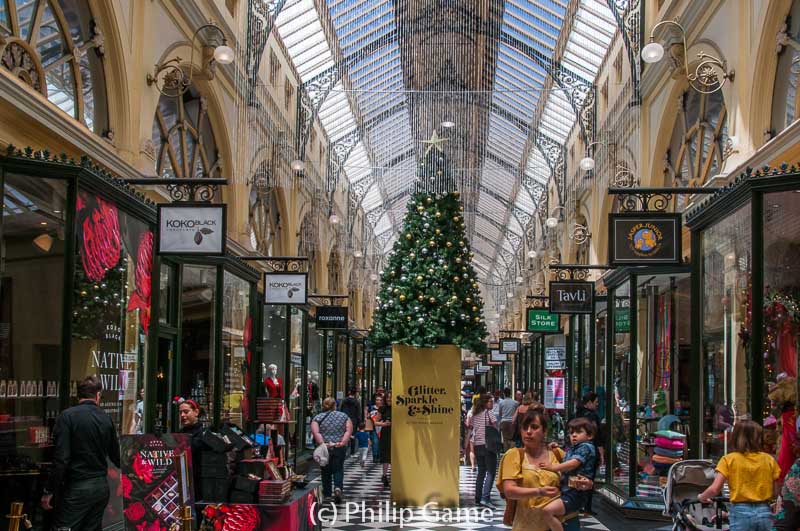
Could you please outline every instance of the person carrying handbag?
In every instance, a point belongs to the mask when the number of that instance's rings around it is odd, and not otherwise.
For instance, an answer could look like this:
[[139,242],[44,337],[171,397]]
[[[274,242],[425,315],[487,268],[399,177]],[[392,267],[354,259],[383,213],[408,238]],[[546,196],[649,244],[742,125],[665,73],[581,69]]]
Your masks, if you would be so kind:
[[[315,442],[319,445],[325,445],[328,450],[327,464],[323,465],[324,458],[319,461],[321,469],[323,495],[327,498],[331,497],[332,483],[334,487],[334,499],[337,504],[341,503],[344,478],[344,466],[347,449],[353,430],[353,426],[347,414],[336,410],[336,400],[328,396],[323,402],[323,412],[316,416],[311,423],[311,431]],[[315,460],[318,454],[315,449]]]
[[472,442],[478,466],[475,488],[475,503],[493,510],[497,507],[491,502],[491,491],[494,483],[497,467],[497,460],[502,448],[502,444],[496,416],[492,413],[493,399],[491,395],[484,393],[474,403],[471,417],[467,421],[468,435],[466,439]]

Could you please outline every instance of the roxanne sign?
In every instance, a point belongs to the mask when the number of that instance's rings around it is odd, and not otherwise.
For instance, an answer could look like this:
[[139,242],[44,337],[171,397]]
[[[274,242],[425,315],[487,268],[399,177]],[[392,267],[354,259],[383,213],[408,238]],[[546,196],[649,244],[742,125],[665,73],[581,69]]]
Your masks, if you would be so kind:
[[226,204],[187,203],[158,204],[158,253],[164,255],[224,255],[226,243]]

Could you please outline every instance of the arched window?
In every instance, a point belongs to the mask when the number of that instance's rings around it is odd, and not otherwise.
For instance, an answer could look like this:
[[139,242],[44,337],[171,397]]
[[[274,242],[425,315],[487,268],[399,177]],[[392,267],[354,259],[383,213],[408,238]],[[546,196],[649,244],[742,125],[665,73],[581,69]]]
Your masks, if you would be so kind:
[[103,65],[103,35],[93,19],[87,0],[0,0],[0,65],[13,76],[23,81],[73,118],[79,120],[95,133],[110,136],[108,116],[105,76]]
[[800,76],[800,1],[794,1],[778,39],[778,58],[773,95],[770,133],[774,135],[780,132],[793,122],[798,116],[798,106],[800,102],[800,93],[798,89],[798,83]]
[[314,269],[316,266],[316,250],[318,246],[318,242],[316,224],[312,214],[308,212],[305,216],[302,222],[298,242],[298,251],[300,256],[306,256],[308,259],[309,275],[308,282],[309,292],[315,292],[316,288],[316,272]]
[[[701,94],[691,88],[682,94],[670,145],[665,158],[665,186],[686,187],[701,186],[711,177],[719,173],[723,165],[724,143],[727,137],[727,112],[722,92],[718,90],[710,94]],[[685,202],[685,196],[679,196],[678,203]]]
[[206,100],[195,87],[190,87],[183,95],[176,97],[162,95],[159,100],[152,130],[152,141],[156,149],[156,174],[162,178],[221,178],[221,163],[214,134],[208,114],[208,106]]
[[253,178],[250,191],[249,212],[250,240],[252,248],[263,255],[270,256],[276,254],[276,239],[279,233],[281,220],[278,206],[277,193],[273,185],[273,180],[269,168],[269,163],[265,161],[260,166]]

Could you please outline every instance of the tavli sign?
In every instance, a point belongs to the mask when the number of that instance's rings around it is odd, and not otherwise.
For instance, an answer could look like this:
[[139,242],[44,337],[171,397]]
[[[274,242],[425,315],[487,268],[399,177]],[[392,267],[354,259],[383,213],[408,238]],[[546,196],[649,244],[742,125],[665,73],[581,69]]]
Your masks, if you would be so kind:
[[550,297],[549,306],[549,311],[554,314],[589,314],[593,313],[594,303],[594,282],[586,281],[552,281],[549,286],[549,293]]

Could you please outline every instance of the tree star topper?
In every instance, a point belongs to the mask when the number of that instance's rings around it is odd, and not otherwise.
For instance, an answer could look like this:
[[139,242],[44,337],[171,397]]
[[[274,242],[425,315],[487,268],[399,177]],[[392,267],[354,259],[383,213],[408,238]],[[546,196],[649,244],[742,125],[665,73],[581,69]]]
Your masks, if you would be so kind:
[[429,144],[425,152],[425,156],[427,156],[431,149],[436,148],[440,152],[444,152],[443,143],[449,139],[447,138],[439,137],[437,131],[434,129],[430,140],[421,141],[425,144]]

